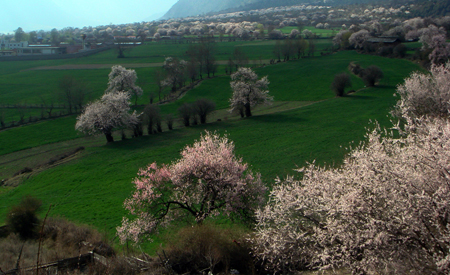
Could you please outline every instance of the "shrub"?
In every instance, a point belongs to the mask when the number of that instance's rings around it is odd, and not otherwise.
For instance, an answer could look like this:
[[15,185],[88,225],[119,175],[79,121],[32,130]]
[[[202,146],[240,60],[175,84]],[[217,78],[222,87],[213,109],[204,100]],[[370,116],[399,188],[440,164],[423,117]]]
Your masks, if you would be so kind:
[[173,129],[173,125],[174,119],[172,114],[168,114],[166,117],[166,122],[169,130],[172,130]]
[[190,125],[190,119],[193,114],[193,109],[190,103],[183,103],[178,109],[179,114],[183,121],[184,125],[184,126],[189,127]]
[[39,224],[39,220],[36,214],[41,205],[41,201],[31,196],[27,195],[28,196],[23,197],[21,201],[18,205],[12,207],[8,213],[6,222],[10,229],[13,233],[17,233],[21,239],[30,239],[36,237],[38,229]]
[[214,102],[213,101],[208,99],[203,98],[198,100],[194,103],[195,112],[198,115],[200,119],[200,123],[202,124],[206,123],[207,116],[214,111],[216,106]]
[[214,274],[221,272],[229,274],[231,269],[237,270],[242,274],[252,274],[254,269],[254,264],[250,252],[249,243],[243,238],[247,235],[243,231],[235,228],[229,229],[223,229],[218,226],[207,224],[184,228],[178,231],[172,239],[168,241],[168,244],[164,252],[167,258],[168,262],[176,273],[181,274],[191,273],[192,274],[200,274],[205,271],[210,271]]
[[98,231],[87,226],[82,225],[78,225],[61,218],[48,218],[42,232],[42,238],[46,240],[47,247],[56,251],[58,255],[58,259],[75,256],[92,251],[104,256],[114,256],[115,254],[113,249],[102,236]]
[[382,71],[378,66],[372,65],[363,70],[360,74],[363,80],[366,84],[368,86],[375,86],[375,85],[384,75]]
[[331,89],[334,91],[337,97],[341,97],[345,95],[345,88],[350,87],[351,87],[351,80],[349,75],[345,73],[341,73],[336,75],[335,74],[334,80],[331,85]]
[[398,45],[394,47],[393,52],[394,56],[398,57],[403,58],[406,56],[407,51],[407,47],[403,44],[398,44]]
[[158,106],[151,104],[150,104],[146,106],[143,113],[144,113],[144,121],[147,125],[148,134],[152,134],[154,129],[154,126],[161,120],[160,109]]

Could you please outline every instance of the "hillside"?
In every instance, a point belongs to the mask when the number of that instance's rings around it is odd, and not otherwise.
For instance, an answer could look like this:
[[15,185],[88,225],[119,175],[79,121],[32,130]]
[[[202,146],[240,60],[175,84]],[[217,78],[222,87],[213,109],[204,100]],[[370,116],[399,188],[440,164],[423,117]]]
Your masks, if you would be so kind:
[[163,19],[184,17],[188,16],[199,15],[211,12],[219,11],[227,9],[233,8],[252,3],[259,1],[257,0],[179,0],[176,4],[172,6],[168,12],[162,17]]
[[[305,4],[323,5],[330,6],[340,6],[356,4],[379,4],[382,2],[387,2],[388,0],[377,1],[371,0],[333,0],[329,1],[325,0],[223,0],[225,1],[217,0],[180,0],[171,7],[171,8],[161,19],[177,18],[200,15],[215,13],[223,13],[254,10],[271,8],[272,7],[289,6]],[[397,1],[398,3],[405,2],[409,2],[406,0]]]

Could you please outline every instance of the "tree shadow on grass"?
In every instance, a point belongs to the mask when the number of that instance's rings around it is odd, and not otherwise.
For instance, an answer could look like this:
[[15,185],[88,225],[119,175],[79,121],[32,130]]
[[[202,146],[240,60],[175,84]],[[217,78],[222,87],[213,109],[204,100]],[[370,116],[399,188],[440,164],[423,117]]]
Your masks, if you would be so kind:
[[352,94],[348,96],[345,96],[345,98],[351,99],[355,100],[353,99],[359,99],[357,100],[364,99],[372,99],[376,97],[367,95],[356,94]]

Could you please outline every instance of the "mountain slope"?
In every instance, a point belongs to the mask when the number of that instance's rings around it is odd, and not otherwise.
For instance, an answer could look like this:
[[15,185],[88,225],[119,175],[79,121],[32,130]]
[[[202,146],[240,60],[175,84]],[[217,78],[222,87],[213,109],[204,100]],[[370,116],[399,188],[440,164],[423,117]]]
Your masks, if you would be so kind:
[[205,14],[205,13],[214,12],[237,7],[250,4],[259,1],[257,0],[180,0],[175,4],[171,8],[162,18],[164,19],[173,18],[177,18],[189,16]]

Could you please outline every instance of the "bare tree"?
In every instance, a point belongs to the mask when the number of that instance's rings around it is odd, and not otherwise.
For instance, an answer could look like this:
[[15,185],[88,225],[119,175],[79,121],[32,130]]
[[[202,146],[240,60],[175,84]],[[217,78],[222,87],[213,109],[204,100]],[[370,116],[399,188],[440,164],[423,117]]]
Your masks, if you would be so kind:
[[213,101],[205,98],[201,98],[194,103],[194,109],[197,114],[200,118],[200,123],[204,124],[206,121],[208,115],[215,110],[216,105],[215,104]]
[[150,104],[146,106],[143,113],[144,115],[144,121],[147,125],[148,134],[153,134],[154,130],[154,126],[158,123],[157,122],[161,120],[160,109],[157,105],[151,104]]

